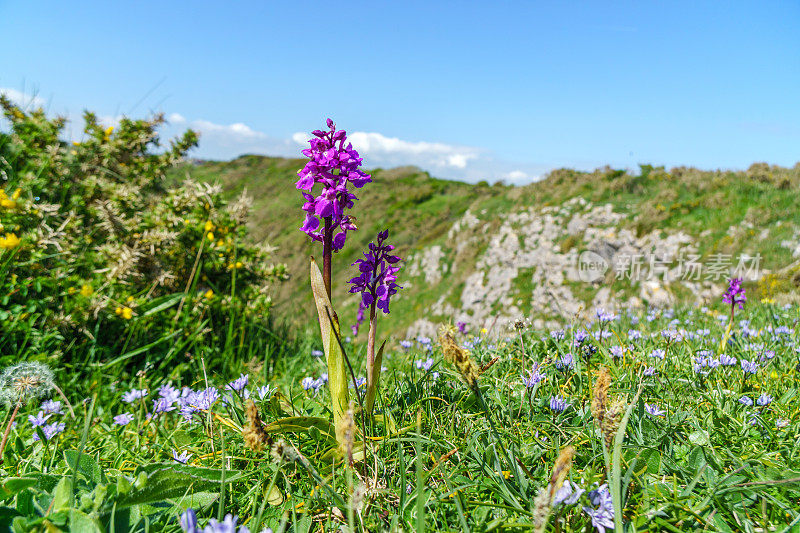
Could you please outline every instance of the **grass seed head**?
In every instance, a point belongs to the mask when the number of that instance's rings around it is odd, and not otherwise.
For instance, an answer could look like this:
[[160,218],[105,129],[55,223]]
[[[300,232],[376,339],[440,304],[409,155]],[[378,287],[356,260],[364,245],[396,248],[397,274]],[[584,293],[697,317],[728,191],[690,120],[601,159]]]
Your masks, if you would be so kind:
[[610,384],[610,375],[604,366],[600,371],[594,387],[591,406],[591,410],[599,426],[602,427],[608,405],[608,391]]
[[479,371],[471,357],[469,351],[459,346],[455,340],[455,333],[456,329],[451,325],[441,327],[439,334],[439,342],[442,348],[445,358],[454,365],[464,380],[473,390],[477,389],[477,383]]
[[246,401],[246,414],[247,422],[242,432],[245,443],[249,448],[257,452],[261,451],[266,447],[271,447],[273,444],[273,440],[265,431],[256,406],[252,400]]

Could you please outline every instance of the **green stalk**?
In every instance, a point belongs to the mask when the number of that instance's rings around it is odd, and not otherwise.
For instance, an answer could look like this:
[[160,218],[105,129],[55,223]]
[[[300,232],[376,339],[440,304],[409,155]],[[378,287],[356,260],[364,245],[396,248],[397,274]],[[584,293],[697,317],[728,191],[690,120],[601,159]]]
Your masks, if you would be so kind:
[[[627,408],[615,435],[613,443],[612,460],[612,467],[610,484],[610,488],[614,509],[614,519],[615,533],[623,533],[624,529],[622,521],[621,459],[622,445],[631,413],[637,403],[644,386],[641,383],[632,401]],[[605,458],[608,455],[603,444]]]

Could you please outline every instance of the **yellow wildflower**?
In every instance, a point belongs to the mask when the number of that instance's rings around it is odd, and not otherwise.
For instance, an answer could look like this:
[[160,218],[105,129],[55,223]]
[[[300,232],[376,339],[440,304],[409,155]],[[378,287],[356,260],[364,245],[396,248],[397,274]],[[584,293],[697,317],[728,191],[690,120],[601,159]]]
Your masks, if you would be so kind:
[[8,233],[1,237],[0,238],[0,248],[7,249],[12,249],[20,244],[20,239],[13,233]]
[[85,297],[86,297],[90,296],[93,292],[93,288],[89,284],[84,284],[81,289],[80,294]]
[[209,241],[214,241],[214,234],[213,232],[209,232],[207,236],[207,237]]
[[243,263],[241,261],[237,261],[235,267],[237,269],[241,269],[243,267]]
[[210,232],[214,230],[214,226],[212,222],[210,220],[205,222],[204,228],[206,232]]
[[116,307],[115,312],[115,314],[120,315],[121,315],[123,310],[122,309],[121,307]]
[[205,299],[209,299],[213,298],[214,294],[213,290],[209,289],[209,291],[208,289],[204,295]]
[[132,309],[128,307],[124,307],[121,314],[124,319],[128,320],[132,318]]
[[128,296],[126,300],[126,302],[130,303],[130,302],[134,301],[134,297],[132,296]]
[[111,133],[113,132],[114,128],[113,126],[109,126],[105,131],[105,136],[106,138],[110,137]]
[[12,195],[11,199],[15,200],[19,199],[21,195],[21,189],[19,188],[17,188]]

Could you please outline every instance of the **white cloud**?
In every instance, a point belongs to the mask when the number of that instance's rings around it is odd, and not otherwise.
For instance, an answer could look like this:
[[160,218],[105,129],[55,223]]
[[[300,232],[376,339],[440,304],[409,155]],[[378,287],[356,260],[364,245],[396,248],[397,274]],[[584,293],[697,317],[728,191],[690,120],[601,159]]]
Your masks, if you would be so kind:
[[[412,165],[427,169],[465,169],[470,161],[477,159],[481,155],[481,150],[476,148],[420,141],[416,142],[408,141],[393,137],[388,137],[376,132],[353,132],[348,136],[348,140],[369,165],[385,167],[389,166]],[[292,140],[303,148],[311,137],[305,133],[299,132],[292,135]]]
[[0,93],[4,94],[9,99],[18,106],[25,107],[42,107],[46,104],[45,100],[35,95],[30,95],[14,89],[0,87]]
[[183,116],[178,113],[170,113],[172,114],[168,115],[167,119],[170,123],[177,124],[182,124],[186,122],[186,120]]
[[227,138],[228,141],[233,142],[237,140],[245,140],[262,139],[268,137],[263,133],[252,129],[248,126],[242,123],[236,123],[228,125],[217,124],[204,120],[195,120],[189,125],[194,129],[205,135],[222,137]]

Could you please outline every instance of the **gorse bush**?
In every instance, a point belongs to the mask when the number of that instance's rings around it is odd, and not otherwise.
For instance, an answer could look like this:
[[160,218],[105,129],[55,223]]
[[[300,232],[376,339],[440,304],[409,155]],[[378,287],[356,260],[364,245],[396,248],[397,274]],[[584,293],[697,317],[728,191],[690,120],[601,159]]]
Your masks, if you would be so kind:
[[70,143],[60,139],[67,121],[61,117],[49,118],[42,109],[26,111],[2,96],[0,103],[11,126],[10,134],[0,134],[0,288],[0,354],[20,357],[64,355],[67,361],[87,343],[100,348],[93,356],[117,355],[122,344],[130,346],[132,324],[139,322],[137,342],[150,342],[190,322],[207,326],[205,332],[221,330],[233,316],[247,316],[263,321],[270,310],[269,286],[285,277],[284,267],[270,263],[271,247],[249,243],[245,225],[251,200],[244,194],[232,204],[222,200],[220,187],[187,180],[172,188],[167,188],[164,175],[196,145],[199,137],[191,129],[162,148],[157,129],[165,122],[161,115],[142,120],[123,118],[115,128],[102,126],[95,115],[86,111],[82,140]]

